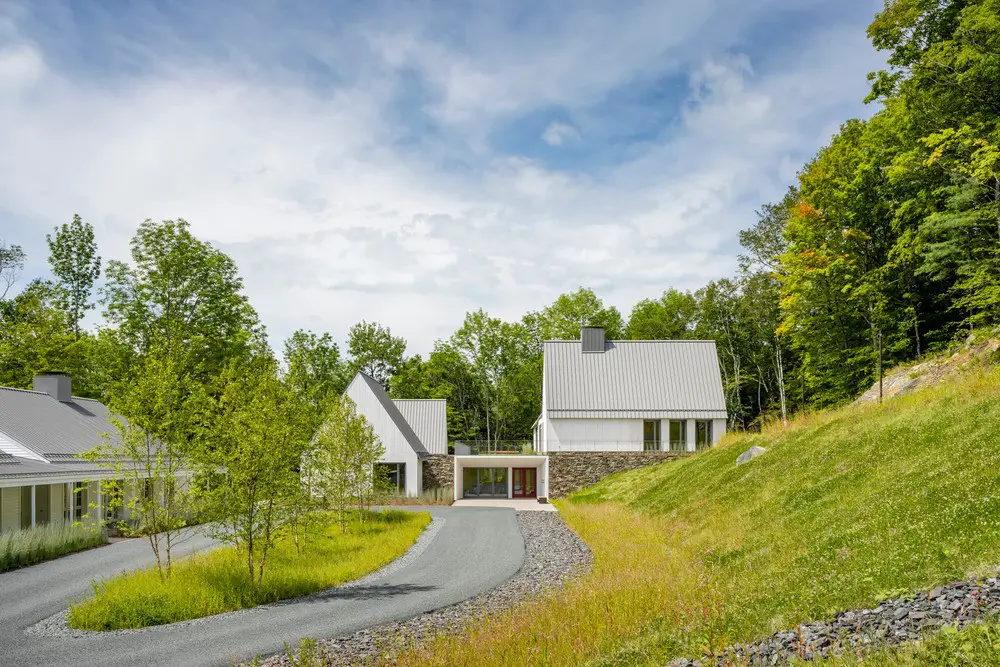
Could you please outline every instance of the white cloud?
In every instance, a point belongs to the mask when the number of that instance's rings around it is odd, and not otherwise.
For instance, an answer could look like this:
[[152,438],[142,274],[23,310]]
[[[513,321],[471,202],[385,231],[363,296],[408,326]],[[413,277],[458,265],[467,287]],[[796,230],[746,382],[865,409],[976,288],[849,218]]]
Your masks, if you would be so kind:
[[[0,205],[0,237],[27,246],[38,264],[47,230],[78,212],[95,225],[104,258],[124,258],[134,226],[143,219],[187,218],[196,233],[232,253],[275,343],[299,326],[330,331],[341,341],[354,321],[378,319],[409,339],[412,351],[425,351],[460,324],[464,312],[482,306],[503,317],[518,317],[581,285],[592,286],[626,313],[634,302],[671,286],[693,288],[732,271],[736,229],[749,225],[761,200],[782,194],[790,171],[817,148],[817,135],[846,115],[859,113],[865,73],[877,65],[859,25],[830,29],[794,45],[797,58],[760,67],[754,59],[727,50],[748,10],[743,3],[720,2],[648,3],[628,12],[574,12],[555,35],[488,31],[485,24],[469,26],[475,53],[463,53],[431,41],[418,30],[366,27],[362,32],[378,53],[363,75],[323,92],[305,87],[297,73],[247,74],[243,66],[253,54],[237,53],[240,68],[227,62],[161,67],[154,73],[113,81],[70,73],[50,60],[42,48],[15,30],[0,55]],[[676,126],[622,164],[591,173],[586,170],[556,171],[523,156],[494,154],[485,138],[501,119],[558,104],[575,107],[603,99],[615,88],[650,72],[687,71],[691,84],[687,99],[676,100]],[[417,67],[441,95],[424,106],[454,145],[407,149],[396,142],[403,133],[391,111],[400,93],[395,75],[403,67]],[[541,138],[553,146],[578,135],[576,128],[553,122]],[[457,151],[474,166],[466,171],[440,166]],[[350,60],[353,54],[312,51],[328,61]],[[590,40],[596,30],[616,39]],[[769,12],[793,2],[773,0]]]
[[555,121],[548,125],[541,137],[545,142],[551,146],[561,146],[568,140],[578,139],[580,135],[576,128],[561,122]]

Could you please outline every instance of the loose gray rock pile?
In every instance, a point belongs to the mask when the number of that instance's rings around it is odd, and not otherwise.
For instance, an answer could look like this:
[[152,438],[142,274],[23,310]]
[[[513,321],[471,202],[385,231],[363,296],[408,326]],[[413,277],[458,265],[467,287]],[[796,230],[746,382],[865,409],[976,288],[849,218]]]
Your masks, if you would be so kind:
[[[525,598],[562,585],[564,581],[586,571],[592,565],[592,555],[588,547],[563,522],[557,512],[522,511],[515,514],[525,542],[525,558],[522,567],[511,579],[492,590],[460,603],[406,620],[359,631],[349,636],[320,640],[318,646],[329,665],[360,665],[391,657],[437,635],[460,633],[467,623],[488,614],[508,609]],[[276,655],[263,662],[264,667],[286,667],[292,664],[286,655]]]
[[946,625],[962,628],[987,616],[1000,613],[1000,579],[994,577],[983,582],[963,581],[936,588],[929,592],[921,592],[912,599],[898,598],[886,600],[875,608],[842,612],[831,620],[802,624],[795,629],[777,633],[759,642],[730,646],[716,659],[679,659],[669,663],[670,667],[706,667],[713,664],[718,667],[731,664],[766,665],[786,664],[791,658],[810,660],[835,654],[854,653],[871,648],[918,640],[927,633]]

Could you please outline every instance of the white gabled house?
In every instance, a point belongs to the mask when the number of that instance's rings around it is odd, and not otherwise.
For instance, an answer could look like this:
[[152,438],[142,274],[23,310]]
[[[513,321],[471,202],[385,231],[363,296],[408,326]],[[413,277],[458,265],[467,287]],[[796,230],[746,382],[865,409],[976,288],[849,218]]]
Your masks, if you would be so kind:
[[423,462],[431,455],[448,453],[446,403],[445,399],[391,399],[381,385],[373,378],[359,371],[346,389],[345,396],[351,398],[359,414],[363,415],[372,426],[385,450],[380,464],[387,467],[390,480],[396,484],[398,490],[411,497],[420,495],[422,490]]
[[[544,342],[542,408],[534,426],[533,443],[534,455],[455,455],[455,498],[532,498],[550,495],[550,456],[607,452],[635,452],[633,463],[642,463],[646,452],[692,452],[714,445],[726,432],[727,414],[720,369],[714,341],[607,341],[601,327],[583,327],[580,340]],[[649,455],[648,464],[664,459]]]
[[[109,411],[100,401],[73,396],[71,379],[64,374],[53,373],[35,376],[32,390],[0,387],[0,530],[7,531],[53,523],[96,522],[98,517],[109,522],[130,518],[128,508],[119,508],[112,512],[108,510],[100,486],[100,480],[115,479],[114,471],[83,459],[81,455],[103,443],[105,434],[115,438],[115,427],[108,421]],[[122,485],[124,495],[137,492]],[[151,494],[152,488],[141,491]]]
[[727,411],[715,342],[682,340],[638,341],[605,341],[603,327],[583,327],[580,341],[545,341],[544,346],[542,408],[534,427],[533,441],[535,452],[652,451],[692,452],[715,444],[726,433]]

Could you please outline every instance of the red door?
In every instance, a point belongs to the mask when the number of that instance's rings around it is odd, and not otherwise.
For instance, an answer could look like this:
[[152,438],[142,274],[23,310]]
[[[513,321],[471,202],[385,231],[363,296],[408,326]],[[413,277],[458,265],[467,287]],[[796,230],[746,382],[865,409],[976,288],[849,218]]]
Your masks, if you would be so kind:
[[532,498],[536,497],[536,480],[537,468],[512,468],[512,496],[516,498]]

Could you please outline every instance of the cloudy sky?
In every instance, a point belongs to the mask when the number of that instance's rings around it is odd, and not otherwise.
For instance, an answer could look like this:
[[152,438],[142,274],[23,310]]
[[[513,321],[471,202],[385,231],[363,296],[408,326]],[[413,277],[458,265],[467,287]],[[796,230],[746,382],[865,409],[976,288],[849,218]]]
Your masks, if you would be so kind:
[[864,33],[882,0],[654,0],[649,2],[528,0],[407,2],[283,2],[275,0],[68,3],[42,0],[0,0],[0,240],[21,244],[30,255],[26,275],[46,274],[45,233],[77,212],[95,226],[103,258],[127,258],[128,241],[140,220],[186,218],[197,235],[223,249],[237,260],[251,299],[276,344],[298,327],[329,332],[342,342],[352,322],[377,319],[408,339],[411,352],[426,352],[477,307],[513,319],[583,284],[626,313],[637,299],[656,296],[669,286],[690,290],[735,271],[736,231],[752,224],[760,204],[780,197],[800,167],[848,117],[868,115],[866,73],[882,65]]

